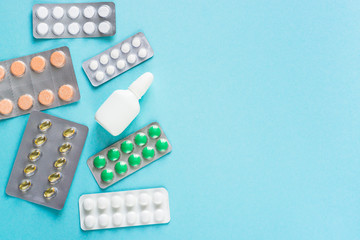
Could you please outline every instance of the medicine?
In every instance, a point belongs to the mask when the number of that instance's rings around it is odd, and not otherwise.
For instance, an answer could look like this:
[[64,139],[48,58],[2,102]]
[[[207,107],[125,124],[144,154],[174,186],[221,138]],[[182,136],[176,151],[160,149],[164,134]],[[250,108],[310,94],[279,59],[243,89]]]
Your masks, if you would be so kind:
[[128,90],[117,90],[113,92],[110,96],[101,106],[98,110],[95,115],[95,120],[112,135],[116,136],[122,133],[135,118],[139,114],[140,110],[139,100],[146,92],[152,83],[153,79],[153,75],[149,71],[141,76],[131,84]]
[[149,189],[126,191],[82,195],[79,199],[79,203],[80,221],[81,229],[85,231],[89,230],[93,230],[139,226],[158,224],[165,224],[170,222],[170,217],[169,196],[168,191],[164,188],[153,188]]

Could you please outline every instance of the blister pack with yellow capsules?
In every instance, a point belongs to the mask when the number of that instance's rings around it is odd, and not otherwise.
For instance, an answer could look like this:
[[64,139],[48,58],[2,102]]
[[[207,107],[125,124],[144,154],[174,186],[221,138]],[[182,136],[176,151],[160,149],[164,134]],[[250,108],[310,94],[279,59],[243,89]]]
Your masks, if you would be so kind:
[[24,133],[21,142],[5,192],[9,195],[52,208],[59,210],[63,208],[73,179],[88,132],[88,127],[80,124],[59,118],[40,112],[32,112],[30,116]]

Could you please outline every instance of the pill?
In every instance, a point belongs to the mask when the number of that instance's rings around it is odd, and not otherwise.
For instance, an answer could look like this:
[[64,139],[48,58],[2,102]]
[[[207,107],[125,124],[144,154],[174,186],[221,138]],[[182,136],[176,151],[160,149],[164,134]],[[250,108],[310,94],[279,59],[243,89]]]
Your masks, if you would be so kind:
[[13,109],[13,103],[8,99],[2,99],[0,102],[0,114],[5,115],[7,115],[11,113]]
[[71,127],[69,128],[68,128],[64,130],[62,135],[63,135],[64,138],[70,139],[74,137],[77,132],[77,129],[75,127]]
[[93,71],[97,70],[98,66],[98,62],[96,60],[92,60],[89,65],[89,68]]
[[148,131],[149,136],[154,139],[158,138],[161,134],[161,129],[156,125],[154,125],[150,127]]
[[0,67],[0,82],[4,79],[5,75],[5,70],[1,65]]
[[44,135],[42,134],[38,136],[33,140],[34,145],[37,147],[39,147],[45,144],[47,140],[47,137]]
[[79,16],[80,12],[79,8],[75,6],[71,6],[73,7],[70,7],[68,11],[68,15],[71,19],[75,19]]
[[168,148],[169,145],[168,144],[167,140],[163,139],[159,139],[156,143],[156,149],[160,152],[165,152]]
[[25,111],[30,109],[33,105],[33,98],[32,96],[28,94],[25,94],[23,95],[18,98],[18,103],[17,101],[18,106],[20,109]]
[[104,56],[103,54],[100,58],[100,62],[103,66],[104,65],[108,64],[109,60],[108,56],[104,54]]
[[59,88],[58,93],[59,98],[64,101],[68,102],[72,100],[74,96],[74,89],[71,85],[67,84],[63,85]]
[[46,61],[44,57],[40,56],[36,56],[32,58],[30,62],[30,66],[32,70],[38,73],[40,73],[44,71],[46,65]]
[[40,23],[39,25],[38,23],[36,30],[39,35],[43,36],[48,33],[49,29],[49,26],[45,23]]
[[42,120],[38,127],[41,131],[45,132],[46,131],[52,126],[52,122],[50,120],[44,119],[46,120]]
[[95,12],[95,8],[91,6],[88,6],[84,9],[83,14],[85,18],[92,18],[94,16]]
[[160,222],[162,222],[164,218],[165,213],[164,212],[162,209],[157,209],[155,212],[154,216],[155,220],[155,221]]
[[132,194],[128,194],[127,196],[126,194],[125,203],[126,207],[131,208],[135,206],[136,202],[136,197]]
[[29,180],[25,180],[21,182],[19,186],[19,189],[24,192],[30,189],[31,185],[31,181]]
[[110,76],[114,74],[115,72],[115,67],[113,66],[108,66],[106,69],[106,74]]
[[62,7],[56,6],[53,10],[52,14],[53,18],[57,19],[57,20],[62,18],[64,14],[64,9]]
[[111,29],[111,23],[107,21],[103,21],[105,22],[101,22],[98,27],[100,33],[105,34],[109,33]]
[[114,175],[112,171],[108,169],[106,169],[101,172],[101,177],[102,181],[107,182],[109,182],[113,180]]
[[69,152],[71,150],[72,146],[70,143],[63,143],[59,148],[59,152],[63,154],[65,154]]
[[96,80],[98,81],[102,81],[104,79],[105,75],[103,72],[99,71],[98,71],[95,76]]
[[150,196],[146,193],[141,193],[139,199],[139,204],[144,207],[148,205],[150,200]]
[[107,156],[110,161],[117,161],[120,157],[120,151],[116,148],[112,148],[108,151]]
[[121,206],[122,198],[119,196],[113,196],[111,199],[111,206],[116,209],[120,208]]
[[35,173],[37,169],[36,165],[34,164],[29,164],[24,168],[23,172],[24,171],[25,176],[33,176]]
[[51,184],[55,184],[55,183],[59,182],[62,177],[62,174],[59,172],[55,172],[48,176],[48,180]]
[[137,216],[135,212],[131,211],[132,212],[127,213],[126,219],[127,217],[127,223],[130,225],[136,224],[135,223],[137,219]]
[[141,160],[140,156],[136,154],[133,154],[129,156],[128,160],[129,164],[133,167],[138,167],[140,165],[141,161]]
[[44,191],[44,192],[43,196],[48,199],[50,199],[56,196],[57,190],[55,187],[51,187],[47,189]]
[[50,62],[54,67],[59,68],[63,68],[61,67],[65,66],[66,61],[66,57],[64,53],[65,52],[60,51],[56,51],[52,53],[50,57]]
[[110,55],[112,59],[116,59],[119,58],[120,52],[118,49],[113,49],[110,54]]
[[10,67],[10,71],[14,76],[19,77],[23,76],[25,72],[26,68],[25,63],[21,61],[16,61],[12,63]]
[[128,168],[126,163],[122,161],[120,161],[116,163],[115,166],[115,172],[121,175],[122,174],[126,173],[127,172],[127,168]]
[[155,192],[153,196],[153,201],[155,205],[161,205],[163,202],[163,194],[159,192]]
[[88,198],[84,200],[83,205],[83,206],[86,211],[91,211],[93,208],[94,210],[95,204],[94,200],[93,200],[89,198]]
[[151,212],[147,210],[143,211],[142,211],[140,215],[141,221],[142,223],[146,224],[150,222],[151,218]]
[[155,155],[155,150],[151,147],[145,147],[142,151],[142,155],[144,159],[148,160],[152,159]]
[[134,64],[136,60],[136,55],[132,54],[130,54],[129,56],[128,54],[127,61],[129,64]]
[[36,11],[36,16],[41,20],[42,20],[48,17],[48,9],[46,7],[42,6],[40,6]]
[[139,133],[135,136],[134,140],[136,145],[140,146],[144,146],[147,142],[147,136],[143,133]]
[[99,217],[99,225],[102,227],[106,227],[109,223],[109,216],[106,214],[101,214]]
[[120,213],[115,213],[114,215],[113,213],[112,220],[113,224],[116,226],[120,226],[122,222],[122,214]]
[[129,140],[124,141],[121,145],[121,151],[128,154],[129,153],[131,153],[133,151],[134,147],[133,143]]
[[128,53],[130,50],[130,44],[128,43],[124,43],[123,45],[122,43],[121,50],[123,53]]
[[79,24],[74,22],[74,23],[69,24],[68,27],[68,31],[71,35],[75,35],[79,33],[80,31],[80,26]]
[[85,226],[88,228],[92,228],[94,227],[96,222],[96,218],[94,216],[90,215],[91,216],[87,216],[84,221]]
[[28,159],[33,162],[39,159],[41,155],[41,151],[39,149],[35,149],[31,151],[28,156]]
[[54,100],[54,95],[52,91],[48,89],[45,89],[40,92],[38,96],[38,100],[40,103],[41,104],[45,106],[49,106],[53,104]]
[[124,60],[121,60],[117,61],[117,68],[120,70],[124,69],[126,65],[126,62]]
[[141,58],[145,58],[147,54],[147,50],[145,48],[141,48],[138,53],[138,56]]
[[60,169],[64,166],[65,166],[66,162],[67,162],[65,157],[61,157],[57,159],[54,163],[54,167]]
[[86,34],[90,35],[94,33],[96,28],[95,24],[92,22],[86,22],[83,26],[83,30]]
[[111,10],[109,6],[105,5],[101,6],[98,10],[98,13],[100,17],[105,18],[109,16],[111,12]]
[[100,197],[99,199],[98,197],[97,204],[98,209],[103,210],[107,208],[108,206],[108,200],[104,197]]
[[137,47],[136,48],[140,46],[141,45],[141,41],[139,37],[135,37],[134,39],[133,37],[132,43],[133,47]]
[[54,34],[58,36],[63,34],[65,29],[64,25],[61,23],[55,23],[52,30]]
[[100,156],[95,157],[93,163],[94,167],[99,169],[104,168],[106,164],[106,160],[104,156],[98,155]]

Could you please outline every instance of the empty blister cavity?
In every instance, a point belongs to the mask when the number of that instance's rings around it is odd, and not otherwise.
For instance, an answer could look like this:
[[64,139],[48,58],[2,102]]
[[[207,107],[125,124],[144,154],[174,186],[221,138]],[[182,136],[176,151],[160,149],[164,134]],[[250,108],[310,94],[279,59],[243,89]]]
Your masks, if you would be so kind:
[[[163,188],[156,188],[152,189],[148,189],[116,192],[81,195],[79,201],[80,223],[83,230],[92,230],[112,228],[147,225],[168,223],[170,220],[169,198],[167,190]],[[163,203],[162,205],[158,205],[152,204],[151,196],[156,192],[162,195]],[[98,206],[100,201],[107,204],[111,203],[111,206],[95,207],[97,201]]]

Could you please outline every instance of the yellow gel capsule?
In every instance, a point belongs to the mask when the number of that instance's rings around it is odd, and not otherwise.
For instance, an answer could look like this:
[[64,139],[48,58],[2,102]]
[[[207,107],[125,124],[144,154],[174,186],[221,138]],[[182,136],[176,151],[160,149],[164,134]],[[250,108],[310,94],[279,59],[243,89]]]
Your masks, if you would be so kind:
[[49,120],[43,120],[39,125],[39,129],[42,131],[47,131],[52,125],[51,121]]
[[50,183],[54,184],[58,182],[62,176],[60,172],[56,172],[54,173],[50,175],[49,174],[48,180]]
[[63,143],[59,148],[59,152],[62,153],[66,153],[70,151],[72,147],[70,143]]
[[63,131],[63,136],[66,138],[72,138],[76,133],[76,129],[72,127],[70,128],[69,128]]
[[45,135],[42,135],[38,136],[38,137],[34,139],[34,144],[39,147],[40,146],[42,146],[47,141],[47,137]]
[[54,167],[57,168],[62,168],[66,163],[66,158],[62,157],[60,158],[58,158],[54,163]]
[[31,185],[31,182],[28,180],[24,180],[24,182],[23,180],[19,186],[19,189],[24,192],[30,189]]
[[55,196],[57,191],[56,188],[52,187],[49,188],[45,190],[43,195],[44,197],[49,199]]
[[32,164],[30,164],[26,166],[24,170],[24,174],[27,176],[31,176],[34,175],[35,172],[37,168],[36,165]]
[[28,156],[29,160],[34,161],[38,160],[41,154],[40,150],[38,149],[34,149]]

